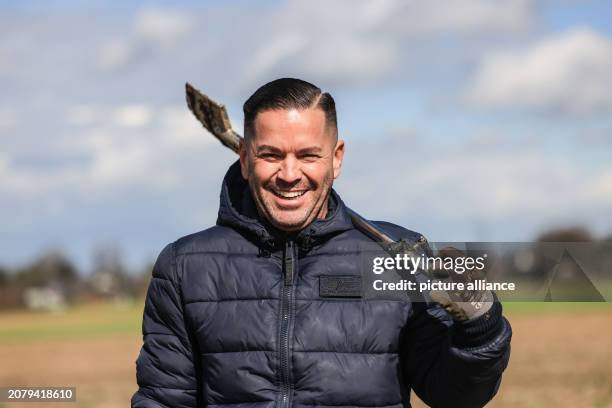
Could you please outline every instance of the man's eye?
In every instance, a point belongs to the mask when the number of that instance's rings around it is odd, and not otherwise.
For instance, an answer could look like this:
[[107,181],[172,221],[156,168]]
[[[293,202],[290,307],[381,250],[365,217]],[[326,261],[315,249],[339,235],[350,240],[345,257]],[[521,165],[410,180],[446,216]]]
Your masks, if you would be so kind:
[[301,157],[306,160],[315,160],[319,158],[320,156],[317,154],[305,154],[301,156]]

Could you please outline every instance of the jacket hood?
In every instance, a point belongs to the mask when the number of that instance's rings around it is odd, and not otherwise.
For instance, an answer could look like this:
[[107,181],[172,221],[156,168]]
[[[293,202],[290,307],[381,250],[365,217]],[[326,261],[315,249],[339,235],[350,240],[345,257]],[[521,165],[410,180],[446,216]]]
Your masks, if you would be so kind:
[[[232,227],[256,238],[258,242],[272,246],[278,241],[285,239],[287,234],[275,228],[266,220],[259,216],[256,205],[247,182],[241,175],[239,160],[230,166],[224,178],[220,196],[220,205],[218,213],[217,224]],[[317,219],[298,233],[295,237],[296,241],[303,246],[309,246],[339,233],[353,228],[347,209],[337,193],[332,188],[328,204],[329,209],[325,219]]]

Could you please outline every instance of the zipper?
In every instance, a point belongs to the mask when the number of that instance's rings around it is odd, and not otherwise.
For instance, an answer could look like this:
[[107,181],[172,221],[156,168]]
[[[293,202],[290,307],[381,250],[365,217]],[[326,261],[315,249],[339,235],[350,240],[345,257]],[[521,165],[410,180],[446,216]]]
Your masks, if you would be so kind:
[[293,284],[294,272],[294,264],[293,241],[287,240],[285,247],[285,252],[284,259],[285,273],[284,280],[285,286],[290,286]]
[[281,393],[280,404],[281,408],[288,408],[290,405],[291,389],[292,387],[290,379],[290,346],[289,331],[291,322],[293,318],[293,286],[295,266],[294,244],[292,240],[287,240],[285,244],[285,250],[283,259],[284,275],[284,284],[281,290],[281,311],[280,334],[280,360],[281,370],[280,374],[281,384]]

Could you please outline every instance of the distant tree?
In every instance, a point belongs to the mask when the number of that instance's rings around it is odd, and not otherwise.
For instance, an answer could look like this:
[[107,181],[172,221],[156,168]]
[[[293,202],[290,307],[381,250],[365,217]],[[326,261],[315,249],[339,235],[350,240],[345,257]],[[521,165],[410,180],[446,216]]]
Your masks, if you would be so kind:
[[57,251],[51,251],[46,253],[31,264],[18,270],[15,276],[15,281],[18,285],[30,287],[35,286],[48,286],[52,285],[64,287],[73,286],[79,283],[79,276],[76,268],[70,260],[63,254]]
[[[552,269],[557,263],[558,259],[551,259],[543,254],[541,249],[536,244],[533,249],[526,249],[513,254],[509,263],[511,274],[519,276],[523,279],[531,279],[543,281],[548,277]],[[553,229],[543,232],[536,238],[536,242],[546,244],[546,243],[577,242],[591,242],[593,238],[590,232],[586,228],[576,226]],[[522,260],[527,264],[521,265]]]
[[143,268],[136,278],[136,290],[137,296],[145,296],[152,276],[152,272],[154,263],[150,262]]
[[94,251],[93,258],[93,272],[90,279],[90,284],[95,294],[107,297],[132,297],[136,296],[137,289],[133,278],[128,274],[124,264],[120,250],[114,246],[106,246],[104,247],[99,247]]
[[21,304],[24,304],[27,293],[32,293],[32,290],[51,290],[64,301],[70,302],[76,300],[80,289],[80,278],[75,266],[65,255],[58,251],[49,251],[30,264],[17,270],[12,281],[12,293],[18,293]]
[[0,309],[12,308],[20,306],[20,292],[12,285],[12,281],[11,276],[8,270],[0,266]]
[[0,287],[2,287],[6,286],[9,282],[9,275],[7,270],[1,266],[0,267]]
[[[573,248],[583,254],[588,252],[588,273],[592,276],[609,276],[609,271],[612,264],[612,256],[609,243],[605,242],[612,240],[612,235],[602,240],[595,238],[590,231],[583,227],[576,226],[551,230],[541,234],[537,241],[543,243],[593,243],[586,246],[560,245],[559,248]],[[580,292],[582,300],[593,300],[600,299],[601,295],[593,285],[580,265],[572,257],[571,250],[558,259],[551,258],[545,259],[541,256],[537,259],[536,265],[543,276],[554,281],[558,277],[555,273],[555,268],[559,268],[559,263],[563,261],[565,275],[570,276],[567,270],[574,269],[571,283],[576,291]],[[561,300],[564,298],[553,296],[552,300]],[[566,265],[572,265],[569,269]]]
[[548,231],[543,233],[538,237],[537,242],[589,242],[593,241],[593,237],[591,233],[586,229],[582,227],[569,227],[567,228],[561,228]]

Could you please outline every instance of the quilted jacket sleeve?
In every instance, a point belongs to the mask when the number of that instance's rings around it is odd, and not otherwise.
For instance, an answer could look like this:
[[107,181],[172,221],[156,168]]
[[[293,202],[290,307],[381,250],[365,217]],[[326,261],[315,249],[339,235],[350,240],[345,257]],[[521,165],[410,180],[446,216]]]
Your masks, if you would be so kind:
[[156,262],[147,294],[142,327],[143,333],[143,345],[136,363],[138,390],[132,397],[131,404],[132,408],[167,407],[197,407],[197,382],[191,343],[186,328],[177,276],[174,246],[170,243],[161,253]]
[[430,406],[435,407],[473,408],[482,407],[496,394],[500,384],[502,374],[508,363],[510,353],[511,327],[507,320],[502,316],[500,302],[495,302],[490,312],[474,320],[463,323],[453,321],[443,308],[438,305],[415,304],[415,315],[407,327],[403,347],[405,351],[404,358],[404,372],[411,386],[419,397]]
[[[502,307],[495,296],[493,307],[485,314],[473,320],[465,322],[455,322],[441,306],[435,303],[415,302],[413,316],[403,329],[401,349],[402,372],[407,383],[425,403],[434,408],[473,408],[482,407],[495,396],[500,386],[502,374],[509,361],[512,332],[510,324],[502,315]],[[397,239],[401,238],[410,243],[418,243],[423,254],[431,252],[428,242],[422,235],[389,223],[379,221],[375,222],[389,234]]]

